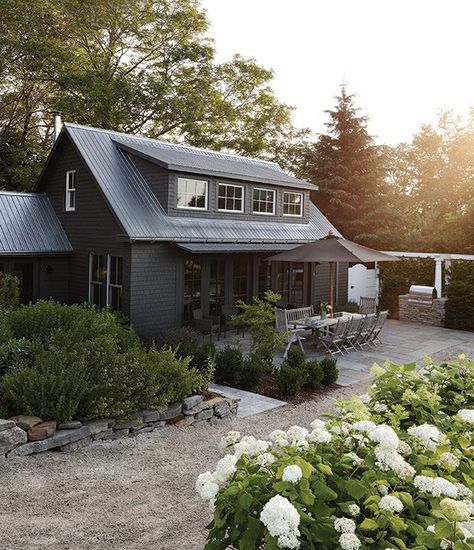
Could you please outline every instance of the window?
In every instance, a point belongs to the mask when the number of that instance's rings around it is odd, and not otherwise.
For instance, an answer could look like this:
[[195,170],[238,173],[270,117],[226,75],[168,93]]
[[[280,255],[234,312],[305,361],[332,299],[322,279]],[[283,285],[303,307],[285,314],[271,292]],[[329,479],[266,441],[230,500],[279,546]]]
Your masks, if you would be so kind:
[[247,301],[248,273],[248,259],[244,256],[245,257],[235,258],[233,262],[233,298],[235,303],[239,300]]
[[302,307],[304,304],[304,263],[293,263],[291,269],[290,296],[289,302],[297,307]]
[[66,211],[75,211],[76,203],[76,196],[75,179],[76,171],[66,171],[66,188],[65,207]]
[[193,318],[193,310],[201,308],[201,265],[200,261],[190,260],[185,261],[184,286],[184,316],[186,321],[191,321]]
[[208,195],[208,182],[206,181],[183,178],[178,178],[177,187],[177,207],[185,209],[207,209]]
[[107,273],[106,256],[104,255],[90,254],[90,266],[89,289],[89,302],[99,307],[104,307],[106,304],[105,288],[107,280]]
[[114,256],[108,255],[108,283],[107,306],[114,310],[119,311],[122,309],[122,284],[123,262],[123,258],[119,256]]
[[271,289],[271,262],[266,261],[261,257],[258,269],[258,297],[263,298],[266,291]]
[[259,214],[268,214],[272,215],[275,214],[275,190],[263,189],[255,188],[253,191],[253,212]]
[[296,216],[301,217],[303,213],[303,197],[302,193],[284,192],[283,197],[283,214],[286,216]]
[[220,314],[221,307],[224,302],[225,294],[225,260],[221,258],[211,260],[210,269],[209,307],[209,312],[211,316],[214,316]]
[[220,183],[218,186],[218,211],[243,212],[244,208],[243,207],[244,188],[241,186]]

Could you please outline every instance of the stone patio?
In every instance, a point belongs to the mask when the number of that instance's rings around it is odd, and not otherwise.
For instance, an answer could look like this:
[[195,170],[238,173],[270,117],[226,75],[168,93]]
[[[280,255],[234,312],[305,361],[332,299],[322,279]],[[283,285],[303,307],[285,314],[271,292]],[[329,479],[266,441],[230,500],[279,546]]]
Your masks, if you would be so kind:
[[[370,368],[374,362],[381,363],[389,359],[398,363],[403,363],[414,361],[421,362],[424,356],[429,356],[437,360],[452,358],[461,353],[474,357],[474,333],[393,320],[388,320],[381,335],[382,345],[375,347],[366,347],[361,351],[351,351],[343,356],[336,355],[339,372],[338,385],[347,386],[370,380]],[[220,346],[238,341],[240,341],[244,354],[249,352],[249,339],[247,333],[244,339],[236,337],[235,330],[228,333],[226,338],[216,343]],[[310,337],[303,343],[308,359],[322,357],[322,352],[314,346]],[[280,364],[283,359],[283,348],[275,357],[275,363]]]

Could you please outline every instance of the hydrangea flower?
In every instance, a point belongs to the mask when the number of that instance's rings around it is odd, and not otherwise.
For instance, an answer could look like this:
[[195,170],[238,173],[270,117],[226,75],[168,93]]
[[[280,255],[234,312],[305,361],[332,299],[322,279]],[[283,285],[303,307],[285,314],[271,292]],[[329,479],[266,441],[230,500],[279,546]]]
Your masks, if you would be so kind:
[[386,449],[398,449],[399,439],[396,433],[390,426],[382,424],[378,426],[374,429],[370,431],[369,435],[369,439],[380,444],[378,445]]
[[276,461],[276,457],[271,453],[267,452],[259,455],[255,458],[255,462],[259,465],[263,467],[265,467],[275,462]]
[[293,483],[297,483],[302,477],[302,471],[300,467],[296,465],[290,465],[286,467],[285,467],[283,471],[282,478],[283,481],[287,481]]
[[319,428],[324,428],[326,427],[326,423],[323,421],[319,419],[315,419],[310,425],[313,430]]
[[260,515],[260,519],[267,529],[271,536],[278,538],[278,544],[280,548],[299,548],[294,545],[295,539],[300,535],[299,531],[300,517],[298,511],[288,499],[279,495],[275,495],[264,506]]
[[474,424],[474,409],[460,409],[457,414],[458,418],[465,422],[470,424]]
[[387,411],[388,410],[388,406],[384,403],[376,402],[372,407],[373,411],[377,413],[383,413]]
[[434,478],[426,476],[416,476],[413,481],[416,488],[421,492],[433,495],[433,496],[438,497],[442,495],[454,498],[457,498],[458,494],[458,488],[451,482],[441,477]]
[[357,550],[361,547],[361,542],[357,536],[353,533],[343,533],[339,538],[339,543],[342,549],[343,550]]
[[332,435],[328,431],[323,428],[315,428],[308,436],[308,440],[312,442],[321,443],[327,443],[331,441],[332,437]]
[[289,440],[287,439],[287,435],[285,431],[277,429],[277,430],[272,431],[269,435],[269,439],[276,445],[280,447],[284,447],[289,445]]
[[469,520],[470,516],[470,512],[466,504],[462,501],[457,501],[450,498],[445,498],[440,501],[440,507],[442,512],[449,520],[456,521],[465,521]]
[[227,448],[232,446],[236,444],[241,439],[241,435],[240,432],[236,431],[230,431],[222,437],[221,442],[221,447]]
[[381,376],[386,373],[386,370],[376,363],[374,363],[370,370],[370,375],[375,378],[379,378]]
[[356,504],[350,504],[348,507],[348,511],[351,516],[355,517],[359,515],[360,513],[360,507]]
[[449,452],[446,452],[441,454],[438,460],[438,464],[443,467],[453,468],[456,469],[459,465],[460,464],[460,460],[453,454]]
[[344,456],[346,456],[351,459],[354,466],[357,466],[363,463],[363,459],[358,456],[355,452],[350,452],[345,454]]
[[443,434],[439,431],[437,427],[429,424],[424,424],[417,426],[413,426],[408,429],[408,433],[417,439],[422,445],[425,449],[429,450],[434,451],[443,439]]
[[291,445],[296,446],[300,446],[304,445],[303,442],[306,442],[306,439],[309,433],[307,429],[296,425],[292,426],[287,430],[286,435]]
[[334,520],[334,526],[335,530],[339,533],[354,533],[356,528],[356,524],[355,523],[352,519],[343,517],[342,518],[338,518]]
[[365,404],[369,404],[371,400],[371,398],[369,394],[368,393],[364,393],[359,396],[360,400]]
[[391,470],[404,480],[415,475],[416,471],[399,453],[394,450],[385,448],[380,446],[380,445],[375,448],[375,455],[377,459],[376,464],[382,471],[386,471]]
[[403,510],[404,506],[400,499],[394,496],[390,495],[386,495],[381,498],[378,505],[380,509],[394,513],[399,513]]
[[354,430],[367,434],[374,430],[377,426],[374,422],[366,420],[362,420],[362,421],[355,422],[352,426]]
[[217,464],[214,474],[214,480],[218,483],[222,484],[228,481],[232,476],[236,470],[236,463],[239,458],[235,455],[226,454]]
[[234,448],[235,454],[239,459],[241,455],[246,455],[252,457],[267,451],[270,445],[267,441],[259,440],[252,436],[244,436],[239,442],[235,444]]

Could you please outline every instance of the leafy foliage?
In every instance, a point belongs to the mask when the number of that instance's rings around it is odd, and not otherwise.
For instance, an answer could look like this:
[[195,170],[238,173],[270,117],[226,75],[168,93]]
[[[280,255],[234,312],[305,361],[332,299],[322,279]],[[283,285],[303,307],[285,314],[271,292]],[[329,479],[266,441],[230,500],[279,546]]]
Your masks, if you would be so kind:
[[0,127],[0,187],[29,189],[50,147],[52,135],[51,110],[60,109],[68,121],[104,128],[187,142],[194,145],[231,150],[248,155],[289,159],[295,157],[290,143],[298,144],[307,132],[295,130],[291,122],[291,108],[277,100],[269,84],[273,77],[273,72],[257,65],[255,61],[237,56],[223,64],[216,61],[205,12],[197,0],[115,0],[98,4],[93,0],[54,2],[50,0],[12,0],[2,5],[3,13],[0,42]]
[[275,292],[268,290],[262,299],[254,296],[252,302],[248,304],[242,301],[237,304],[242,313],[233,317],[232,320],[237,325],[242,324],[249,327],[251,342],[251,353],[256,352],[273,356],[278,346],[282,345],[286,339],[286,333],[276,330],[275,325],[275,315],[274,311],[275,305],[281,299],[281,295]]
[[257,386],[261,381],[264,373],[265,365],[258,356],[251,355],[243,359],[239,374],[239,386],[245,389],[251,389]]
[[332,384],[336,382],[338,377],[337,360],[331,357],[324,357],[319,363],[323,373],[323,376],[321,381],[323,385],[328,385]]
[[290,348],[287,357],[279,367],[275,367],[274,374],[280,392],[285,395],[294,396],[298,393],[307,381],[306,359],[304,353],[297,346]]
[[450,328],[466,330],[474,330],[474,262],[453,261],[449,274],[450,281],[447,287],[447,301],[445,307],[445,325]]
[[407,294],[411,285],[416,284],[433,286],[435,265],[432,259],[410,259],[402,259],[396,262],[382,262],[379,264],[380,282],[380,293],[379,306],[381,310],[388,310],[391,317],[398,318],[399,310],[398,299],[400,295]]
[[123,320],[109,311],[99,311],[87,306],[66,306],[50,301],[22,307],[8,313],[6,320],[13,336],[0,347],[0,371],[5,373],[0,383],[0,408],[10,414],[33,414],[61,422],[71,418],[90,419],[102,417],[125,417],[134,412],[181,400],[191,394],[207,389],[212,373],[212,364],[208,364],[201,372],[190,366],[191,357],[179,357],[170,347],[145,349],[131,329],[123,324]]
[[232,384],[236,381],[238,373],[241,369],[243,360],[242,351],[238,346],[226,345],[225,347],[217,352],[215,360],[215,372],[214,376],[217,383],[225,383]]
[[312,390],[318,390],[321,386],[324,374],[323,369],[320,363],[316,360],[306,361],[305,367],[306,371],[306,381],[304,386]]
[[[463,414],[451,406],[451,397],[444,394],[439,378],[447,365],[433,365],[425,372],[417,373],[414,364],[399,366],[390,363],[384,373],[380,366],[373,372],[379,376],[369,394],[339,404],[339,412],[326,423],[318,419],[311,424],[312,432],[298,426],[292,426],[287,431],[275,430],[266,442],[232,432],[222,442],[234,450],[234,455],[227,455],[217,465],[215,472],[206,472],[197,480],[196,489],[213,510],[206,549],[243,548],[312,548],[339,549],[374,548],[378,550],[411,548],[424,549],[452,547],[458,550],[469,550],[474,544],[473,524],[474,450],[469,436],[474,419],[473,396],[465,398],[464,405],[472,407]],[[417,406],[413,406],[406,418],[391,392],[399,380],[417,380],[420,399],[435,388],[440,410],[449,411],[443,414],[424,406],[428,416],[416,417]],[[450,370],[443,379],[473,378],[474,363],[462,358],[449,364]],[[389,405],[391,410],[382,412],[381,404]],[[417,423],[432,420],[430,425]]]
[[19,306],[20,289],[20,283],[18,278],[10,274],[0,272],[0,308],[7,309],[13,309]]

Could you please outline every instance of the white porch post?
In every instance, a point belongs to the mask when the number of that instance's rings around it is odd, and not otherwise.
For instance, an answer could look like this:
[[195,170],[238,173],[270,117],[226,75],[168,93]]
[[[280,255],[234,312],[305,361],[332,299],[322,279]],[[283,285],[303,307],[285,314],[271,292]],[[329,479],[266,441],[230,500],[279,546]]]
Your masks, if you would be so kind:
[[380,281],[380,279],[379,281],[380,273],[378,262],[375,262],[375,280],[376,300],[376,304],[378,307],[379,303]]
[[434,285],[437,291],[437,293],[438,297],[442,297],[442,259],[439,257],[435,257],[435,281]]

